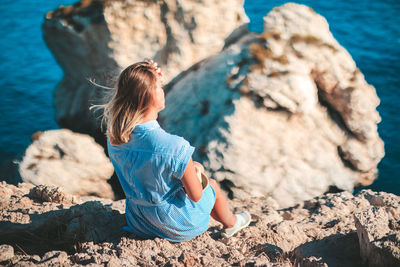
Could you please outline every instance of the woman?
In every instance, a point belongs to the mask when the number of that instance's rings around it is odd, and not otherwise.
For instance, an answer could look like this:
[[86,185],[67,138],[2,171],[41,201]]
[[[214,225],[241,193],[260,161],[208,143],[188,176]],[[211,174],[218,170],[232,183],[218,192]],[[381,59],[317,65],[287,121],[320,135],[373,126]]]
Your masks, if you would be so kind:
[[204,172],[203,166],[199,163],[192,160],[192,156],[194,149],[184,138],[165,132],[157,122],[158,113],[165,108],[164,92],[161,83],[161,71],[153,61],[149,60],[133,64],[122,71],[118,79],[115,93],[110,101],[104,107],[104,117],[107,127],[107,143],[109,156],[126,196],[126,217],[128,225],[127,229],[142,238],[148,238],[161,237],[176,242],[192,239],[208,229],[210,215],[223,225],[222,237],[230,237],[241,229],[248,226],[251,220],[251,215],[247,211],[234,215],[228,208],[227,201],[216,181],[210,178],[209,185],[204,190],[196,174],[195,165]]

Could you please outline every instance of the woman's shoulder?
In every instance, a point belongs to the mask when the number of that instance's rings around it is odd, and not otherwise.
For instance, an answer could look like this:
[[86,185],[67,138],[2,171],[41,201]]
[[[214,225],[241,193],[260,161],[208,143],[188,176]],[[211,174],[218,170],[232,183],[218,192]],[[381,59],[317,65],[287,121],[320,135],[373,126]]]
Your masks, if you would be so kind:
[[155,145],[157,146],[161,149],[167,153],[172,154],[179,154],[182,150],[183,148],[191,146],[190,145],[190,143],[183,137],[175,134],[169,133],[162,129],[160,129],[156,134],[155,139],[154,137]]
[[130,141],[124,144],[118,145],[112,145],[107,137],[107,144],[109,153],[118,154],[126,153],[127,152],[132,153],[133,151],[142,152],[146,152],[158,154],[163,154],[178,155],[184,150],[191,147],[190,143],[184,138],[178,135],[167,132],[161,128],[160,128],[142,134],[132,135]]

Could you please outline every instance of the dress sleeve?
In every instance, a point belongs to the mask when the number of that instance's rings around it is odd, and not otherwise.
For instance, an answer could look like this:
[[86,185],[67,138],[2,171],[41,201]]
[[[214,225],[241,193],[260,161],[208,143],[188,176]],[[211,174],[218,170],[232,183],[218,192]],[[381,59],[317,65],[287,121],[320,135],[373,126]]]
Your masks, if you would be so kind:
[[183,139],[182,146],[178,153],[174,158],[173,162],[174,162],[172,169],[174,175],[177,179],[181,179],[185,171],[187,165],[195,149],[195,147],[191,146],[189,142]]

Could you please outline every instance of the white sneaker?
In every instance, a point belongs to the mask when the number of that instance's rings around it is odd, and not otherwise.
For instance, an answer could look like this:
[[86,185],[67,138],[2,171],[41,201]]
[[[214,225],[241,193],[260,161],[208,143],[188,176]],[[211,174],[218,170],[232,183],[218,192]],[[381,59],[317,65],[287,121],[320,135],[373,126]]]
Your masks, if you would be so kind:
[[222,230],[221,236],[223,237],[227,237],[227,238],[232,236],[236,233],[242,229],[246,227],[250,224],[251,220],[251,214],[246,211],[245,211],[238,214],[235,214],[237,218],[236,222],[234,226],[230,228],[226,228]]

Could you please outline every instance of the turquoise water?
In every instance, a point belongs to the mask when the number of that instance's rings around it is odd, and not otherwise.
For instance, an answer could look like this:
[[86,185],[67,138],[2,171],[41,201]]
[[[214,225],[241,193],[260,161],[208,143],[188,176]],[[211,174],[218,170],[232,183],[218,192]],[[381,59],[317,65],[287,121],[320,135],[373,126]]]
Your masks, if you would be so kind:
[[55,111],[53,106],[52,93],[56,85],[62,77],[62,70],[58,65],[43,41],[41,27],[46,12],[55,8],[64,3],[64,5],[76,1],[54,0],[40,1],[18,0],[2,0],[0,8],[0,54],[0,156],[2,160],[13,157],[17,153],[23,150],[30,142],[31,135],[37,131],[42,130],[59,128],[55,120]]
[[[37,131],[58,128],[55,118],[52,96],[53,90],[62,77],[62,71],[47,48],[42,37],[41,26],[46,12],[55,8],[62,4],[66,5],[76,2],[68,0],[46,0],[38,1],[18,0],[2,0],[0,7],[0,77],[0,161],[12,158],[30,144],[30,136]],[[369,188],[400,194],[400,180],[397,175],[400,165],[400,130],[399,126],[400,72],[400,0],[367,0],[311,1],[296,1],[308,5],[326,18],[335,37],[351,54],[368,82],[374,85],[381,100],[381,104],[378,108],[383,121],[379,124],[379,133],[385,144],[386,155],[379,165],[379,179]],[[246,0],[244,9],[251,20],[251,30],[262,31],[262,17],[275,6],[281,5],[287,1],[267,0]]]

